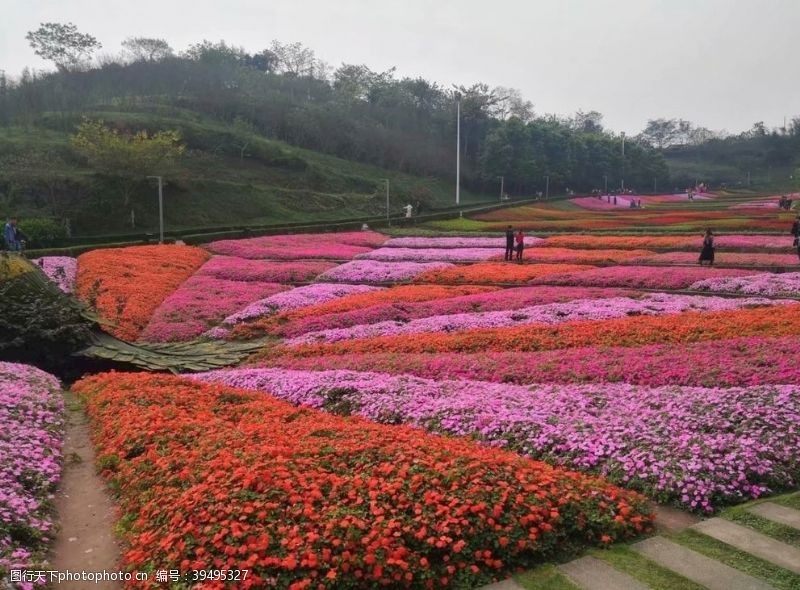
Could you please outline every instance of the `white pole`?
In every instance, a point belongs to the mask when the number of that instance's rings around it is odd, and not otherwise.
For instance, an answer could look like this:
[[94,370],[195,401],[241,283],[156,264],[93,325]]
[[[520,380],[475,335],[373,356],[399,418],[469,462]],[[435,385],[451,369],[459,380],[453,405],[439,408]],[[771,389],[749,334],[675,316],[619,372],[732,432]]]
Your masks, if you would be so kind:
[[158,176],[159,205],[159,218],[160,238],[159,243],[162,244],[164,243],[164,221],[163,198],[163,181],[162,176]]
[[621,188],[624,193],[624,182],[625,160],[625,133],[623,132],[621,133],[622,141],[622,167],[621,184]]
[[384,180],[386,184],[386,210],[387,224],[391,223],[390,222],[390,209],[389,186],[389,179],[384,179]]
[[503,200],[504,188],[504,176],[501,176],[500,179],[501,179],[500,196],[500,202],[504,201]]
[[608,194],[608,176],[606,175],[604,175],[604,187],[605,185],[604,192],[606,194]]
[[460,204],[460,94],[456,94],[457,106],[457,150],[456,173],[457,177],[456,182],[456,205]]
[[545,198],[547,200],[549,196],[549,176],[545,176],[546,181],[546,185]]

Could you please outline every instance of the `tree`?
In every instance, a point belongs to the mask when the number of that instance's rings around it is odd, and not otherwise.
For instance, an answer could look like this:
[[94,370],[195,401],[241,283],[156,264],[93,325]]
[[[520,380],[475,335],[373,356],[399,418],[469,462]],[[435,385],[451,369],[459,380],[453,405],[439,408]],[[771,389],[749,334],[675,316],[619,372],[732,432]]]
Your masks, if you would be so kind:
[[571,125],[573,129],[581,133],[590,133],[597,134],[603,132],[603,124],[602,126],[603,115],[597,111],[584,112],[580,110],[575,113],[574,117],[571,121]]
[[175,163],[183,153],[185,148],[177,131],[161,131],[150,135],[144,130],[132,135],[123,134],[116,130],[108,127],[101,121],[85,120],[78,128],[71,140],[72,147],[86,158],[91,166],[103,175],[119,179],[125,207],[129,205],[131,197],[137,185],[145,180],[145,176],[158,174],[164,176],[173,172]]
[[493,116],[501,120],[505,120],[510,117],[516,117],[525,122],[529,122],[533,117],[533,104],[524,98],[518,89],[498,86],[492,92],[498,97],[498,102],[490,109]]
[[283,44],[273,39],[270,50],[276,57],[276,63],[280,72],[286,74],[297,77],[310,76],[314,75],[316,64],[316,59],[314,51],[298,42]]
[[65,24],[49,22],[50,23],[41,23],[39,29],[27,33],[26,38],[37,55],[43,58],[54,62],[57,68],[62,71],[77,68],[84,64],[91,57],[95,50],[102,47],[95,37],[79,32],[74,24],[70,23]]
[[639,136],[642,141],[658,149],[662,149],[674,144],[680,133],[679,125],[677,119],[662,119],[648,120],[646,127]]
[[122,42],[122,47],[131,57],[133,61],[159,61],[164,59],[173,55],[173,50],[165,39],[138,37],[129,37]]

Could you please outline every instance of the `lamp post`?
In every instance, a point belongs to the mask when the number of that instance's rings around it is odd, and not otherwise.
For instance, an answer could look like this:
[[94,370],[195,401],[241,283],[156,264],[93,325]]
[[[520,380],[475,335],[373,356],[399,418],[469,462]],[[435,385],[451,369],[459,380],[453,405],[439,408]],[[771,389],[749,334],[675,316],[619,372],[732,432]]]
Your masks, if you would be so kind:
[[545,198],[547,200],[549,196],[549,175],[544,176],[544,177],[546,181],[546,185]]
[[622,163],[621,186],[622,192],[624,193],[625,186],[624,184],[625,162],[625,132],[621,132],[621,141],[622,139],[621,147]]
[[389,186],[389,180],[389,178],[382,179],[385,183],[386,201],[386,213],[387,225],[390,224],[390,209]]
[[604,180],[604,194],[608,194],[608,175],[605,175],[603,176]]
[[503,200],[504,190],[504,176],[500,176],[501,183],[500,188],[500,202],[504,201]]
[[163,244],[164,240],[164,227],[163,204],[163,180],[162,176],[147,176],[148,179],[152,178],[158,180],[158,192],[159,214],[159,244]]
[[455,95],[457,108],[457,134],[456,167],[456,205],[460,205],[460,106],[461,94],[457,91]]

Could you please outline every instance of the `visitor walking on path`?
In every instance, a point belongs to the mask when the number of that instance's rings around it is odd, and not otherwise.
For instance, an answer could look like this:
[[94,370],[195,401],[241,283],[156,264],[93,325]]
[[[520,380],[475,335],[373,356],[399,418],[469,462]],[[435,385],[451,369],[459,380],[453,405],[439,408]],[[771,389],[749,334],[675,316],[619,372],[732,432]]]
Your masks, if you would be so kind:
[[505,255],[504,261],[512,261],[514,257],[514,232],[513,227],[509,225],[505,233],[506,242]]
[[703,245],[699,260],[699,264],[702,265],[704,261],[709,261],[709,266],[713,266],[715,253],[714,242],[714,237],[712,229],[708,228],[705,233],[703,241]]
[[792,225],[791,232],[794,238],[793,241],[793,245],[797,250],[798,258],[800,261],[800,214],[799,214]]
[[17,224],[17,218],[10,218],[5,225],[3,231],[3,239],[6,249],[13,252],[21,250],[21,244],[18,239]]
[[523,254],[524,246],[524,235],[522,230],[518,230],[515,238],[516,242],[516,260],[521,263]]

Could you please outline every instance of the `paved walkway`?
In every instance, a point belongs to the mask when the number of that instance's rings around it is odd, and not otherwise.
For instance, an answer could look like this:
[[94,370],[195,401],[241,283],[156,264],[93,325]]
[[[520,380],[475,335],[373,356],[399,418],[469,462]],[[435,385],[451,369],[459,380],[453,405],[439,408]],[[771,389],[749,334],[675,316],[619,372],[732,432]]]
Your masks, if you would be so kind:
[[[771,590],[772,586],[761,580],[674,542],[662,536],[656,536],[634,544],[631,548],[647,559],[710,590]],[[660,526],[659,531],[672,532],[687,527],[779,567],[800,575],[800,548],[784,543],[750,528],[722,518],[714,518],[692,523],[691,517],[679,518],[674,514],[669,527]],[[585,556],[560,566],[559,571],[581,590],[648,590],[648,586],[615,568],[601,559]],[[800,511],[770,502],[764,502],[749,508],[749,512],[779,524],[800,530]],[[512,579],[485,587],[481,590],[519,590],[524,588]]]

